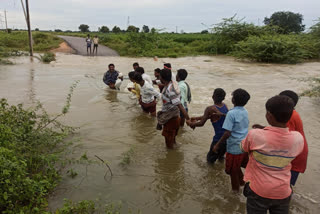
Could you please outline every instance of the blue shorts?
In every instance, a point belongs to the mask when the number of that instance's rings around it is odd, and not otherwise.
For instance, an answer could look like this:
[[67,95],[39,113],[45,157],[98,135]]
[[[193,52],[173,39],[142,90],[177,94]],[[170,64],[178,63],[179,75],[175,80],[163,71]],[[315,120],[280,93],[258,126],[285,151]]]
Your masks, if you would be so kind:
[[291,170],[291,177],[290,184],[293,186],[295,186],[295,184],[299,175],[299,172],[298,172]]

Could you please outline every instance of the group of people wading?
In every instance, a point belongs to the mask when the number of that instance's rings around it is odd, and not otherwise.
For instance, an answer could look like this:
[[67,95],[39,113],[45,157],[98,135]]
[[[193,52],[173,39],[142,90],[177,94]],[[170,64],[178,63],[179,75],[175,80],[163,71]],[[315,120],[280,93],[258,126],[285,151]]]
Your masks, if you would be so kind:
[[[167,62],[162,70],[158,68],[154,70],[155,81],[151,79],[138,64],[134,62],[133,66],[134,70],[128,74],[131,83],[126,88],[136,96],[143,111],[157,117],[157,129],[162,131],[167,147],[171,149],[175,147],[178,130],[185,123],[193,129],[203,126],[207,120],[211,121],[215,133],[207,157],[208,163],[213,163],[217,160],[225,160],[225,172],[230,176],[232,191],[239,192],[240,186],[244,186],[243,193],[247,198],[247,212],[251,214],[264,213],[268,210],[272,213],[288,213],[292,191],[291,187],[296,183],[299,173],[304,173],[307,164],[308,148],[304,134],[302,121],[295,108],[299,98],[297,94],[290,90],[286,90],[268,100],[265,105],[266,113],[265,117],[270,126],[263,126],[258,124],[252,125],[253,130],[248,131],[249,125],[248,113],[245,106],[250,99],[250,94],[245,90],[240,88],[232,91],[232,100],[233,108],[229,110],[224,101],[226,93],[222,88],[216,88],[212,94],[213,105],[208,106],[201,117],[188,117],[188,104],[191,100],[191,91],[186,79],[189,73],[184,69],[179,69],[174,80],[171,65]],[[115,70],[115,65],[109,64],[109,70],[104,74],[103,81],[112,89],[119,89],[123,78],[122,74]],[[161,99],[163,104],[161,110],[156,113],[156,103]],[[159,89],[155,89],[152,85],[157,85]],[[246,168],[244,175],[241,168]]]

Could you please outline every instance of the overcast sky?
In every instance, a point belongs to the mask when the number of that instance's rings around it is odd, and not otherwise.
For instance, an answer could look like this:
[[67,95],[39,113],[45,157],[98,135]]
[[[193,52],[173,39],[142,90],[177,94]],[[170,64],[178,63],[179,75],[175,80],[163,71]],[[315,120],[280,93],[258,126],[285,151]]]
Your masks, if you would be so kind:
[[[179,33],[182,29],[185,32],[198,32],[213,24],[220,22],[222,18],[230,17],[236,14],[240,18],[244,17],[247,22],[263,25],[263,21],[264,17],[269,16],[274,12],[279,11],[290,11],[303,14],[304,19],[303,23],[308,27],[314,24],[320,15],[320,0],[218,0],[115,0],[29,0],[31,23],[32,29],[37,28],[41,30],[52,30],[56,29],[69,30],[78,30],[79,24],[88,24],[91,30],[97,30],[100,26],[105,25],[111,28],[116,25],[123,29],[127,28],[128,17],[130,17],[129,23],[141,28],[144,25],[157,28],[166,28],[167,32],[176,31],[177,26]],[[20,0],[0,0],[0,28],[4,28],[4,10],[7,10],[8,27],[13,28],[26,29],[26,26]]]

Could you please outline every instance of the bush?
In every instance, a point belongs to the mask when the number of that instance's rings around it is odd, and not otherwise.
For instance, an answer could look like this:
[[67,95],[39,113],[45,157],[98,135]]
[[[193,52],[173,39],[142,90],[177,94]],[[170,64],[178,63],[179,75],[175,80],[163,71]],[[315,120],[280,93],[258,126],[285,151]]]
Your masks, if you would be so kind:
[[250,36],[246,41],[241,41],[235,45],[235,50],[231,54],[239,58],[245,58],[259,62],[276,63],[297,63],[309,58],[309,51],[303,48],[302,44],[295,36],[285,35],[279,35],[275,36],[271,35],[265,35],[260,37],[256,36]]
[[40,55],[40,58],[42,62],[47,63],[51,63],[49,62],[54,61],[56,60],[55,55],[55,54],[51,52],[48,52],[42,55]]

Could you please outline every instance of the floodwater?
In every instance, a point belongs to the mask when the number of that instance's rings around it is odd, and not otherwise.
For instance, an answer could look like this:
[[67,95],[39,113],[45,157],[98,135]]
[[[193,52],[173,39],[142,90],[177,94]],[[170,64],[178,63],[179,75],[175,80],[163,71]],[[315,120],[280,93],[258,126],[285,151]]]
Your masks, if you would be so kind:
[[[102,81],[102,76],[109,63],[115,63],[116,69],[124,73],[131,71],[133,62],[138,61],[146,70],[149,75],[153,75],[153,68],[162,67],[163,62],[171,62],[174,69],[185,68],[190,72],[187,80],[192,89],[192,102],[189,107],[189,115],[194,116],[202,114],[206,106],[213,104],[211,98],[214,88],[223,87],[227,93],[225,102],[231,107],[231,92],[238,88],[245,88],[252,96],[246,107],[249,113],[250,125],[257,123],[266,124],[264,104],[268,98],[286,89],[292,89],[299,93],[308,88],[310,83],[299,79],[320,76],[320,62],[314,62],[296,65],[278,65],[247,63],[238,62],[228,57],[191,57],[172,59],[160,59],[156,62],[152,58],[92,57],[58,54],[56,63],[44,64],[35,61],[31,64],[28,57],[15,58],[16,65],[0,67],[0,97],[6,97],[11,104],[23,103],[27,106],[31,106],[39,99],[52,115],[60,113],[71,85],[76,80],[80,81],[73,95],[70,113],[62,120],[69,125],[80,127],[74,137],[74,143],[69,158],[79,159],[85,152],[92,162],[87,168],[85,164],[69,164],[65,171],[71,168],[79,174],[74,179],[63,173],[63,179],[49,199],[49,206],[52,211],[62,206],[64,197],[74,201],[99,199],[97,203],[122,202],[122,213],[141,211],[143,213],[182,213],[186,214],[203,213],[245,213],[245,196],[232,194],[229,178],[224,172],[224,163],[217,163],[213,166],[206,164],[206,157],[214,132],[209,122],[202,128],[192,130],[187,127],[181,129],[177,141],[180,146],[173,150],[167,150],[160,132],[156,130],[156,120],[144,114],[136,103],[124,89],[129,80],[124,81],[121,92],[106,90]],[[309,147],[308,167],[305,173],[300,175],[294,190],[295,194],[291,203],[291,213],[318,213],[320,206],[320,165],[320,125],[319,98],[302,97],[296,107],[302,118]],[[115,176],[105,175],[107,168],[94,155],[108,162]],[[162,105],[159,101],[158,108]]]

